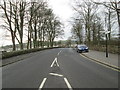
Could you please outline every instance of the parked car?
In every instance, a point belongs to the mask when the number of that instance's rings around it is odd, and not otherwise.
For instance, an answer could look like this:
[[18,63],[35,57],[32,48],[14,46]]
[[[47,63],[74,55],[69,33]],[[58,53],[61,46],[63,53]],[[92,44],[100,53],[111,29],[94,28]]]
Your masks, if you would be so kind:
[[89,52],[89,48],[85,45],[77,45],[76,47],[76,51],[80,53],[85,52]]

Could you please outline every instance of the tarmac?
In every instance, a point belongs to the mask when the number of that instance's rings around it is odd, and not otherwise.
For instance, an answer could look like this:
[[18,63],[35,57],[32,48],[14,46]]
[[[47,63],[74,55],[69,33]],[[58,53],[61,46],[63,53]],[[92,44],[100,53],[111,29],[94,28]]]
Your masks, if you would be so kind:
[[[85,56],[85,57],[100,63],[114,68],[117,69],[119,69],[120,71],[120,66],[119,55],[117,54],[108,53],[108,57],[106,57],[106,53],[104,52],[99,51],[89,50],[89,52],[80,54],[84,56]],[[24,59],[35,55],[37,52],[33,52],[35,53],[30,53],[26,54],[13,57],[1,60],[0,61],[2,61],[2,64],[1,62],[0,66],[6,66],[6,65],[14,63],[18,61],[24,60]]]

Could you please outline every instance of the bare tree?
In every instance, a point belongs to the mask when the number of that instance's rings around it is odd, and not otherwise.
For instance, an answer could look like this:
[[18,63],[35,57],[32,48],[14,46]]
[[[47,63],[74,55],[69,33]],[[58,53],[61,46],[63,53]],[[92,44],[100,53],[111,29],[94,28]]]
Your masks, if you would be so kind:
[[[82,26],[83,26],[80,19],[79,21],[77,20],[76,19],[72,28],[72,32],[73,36],[79,39],[78,40],[79,42],[78,41],[79,44],[83,43],[83,30]],[[76,37],[76,36],[77,36],[78,37]]]
[[[19,40],[17,39],[20,45],[20,49],[22,50],[23,49],[23,31],[24,31],[23,28],[24,28],[24,20],[26,19],[24,17],[25,16],[25,7],[26,7],[26,2],[20,1],[19,4],[16,5],[16,13],[15,13],[15,26],[19,34],[19,38],[21,39]],[[17,5],[19,5],[19,7],[17,11]],[[17,14],[17,13],[19,13]],[[17,12],[18,11],[18,12]],[[17,15],[17,16],[16,16]]]
[[94,18],[95,15],[97,11],[97,8],[98,6],[92,2],[90,1],[92,0],[89,0],[85,1],[81,2],[83,3],[79,2],[81,3],[78,2],[80,1],[76,2],[76,7],[73,7],[75,11],[77,11],[79,14],[81,19],[82,17],[84,20],[85,27],[86,33],[86,40],[89,44],[91,41],[91,29],[92,23],[91,22]]
[[20,46],[21,51],[23,49],[24,49],[23,43],[24,35],[26,32],[27,30],[27,40],[28,38],[27,45],[27,49],[31,49],[33,47],[35,48],[44,47],[45,43],[48,42],[51,47],[53,47],[54,39],[61,35],[63,31],[61,28],[62,25],[58,18],[54,15],[52,9],[48,8],[47,3],[45,1],[41,1],[29,2],[28,3],[23,1],[17,1],[13,2],[9,1],[7,4],[4,0],[4,4],[2,5],[0,5],[4,11],[7,21],[6,22],[9,26],[8,28],[6,27],[11,33],[12,40],[13,44],[13,50],[15,50],[15,40],[17,40]]
[[[13,6],[11,2],[7,3],[6,1],[2,1],[5,3],[2,5],[0,5],[0,6],[4,11],[5,16],[7,20],[6,22],[8,25],[10,27],[6,29],[9,30],[11,34],[13,46],[13,51],[15,51],[16,50],[15,43],[16,29],[14,31],[12,24],[13,20],[12,22],[13,12]],[[9,5],[9,6],[8,7],[8,5]]]
[[116,0],[109,0],[109,2],[105,2],[99,3],[101,2],[94,2],[99,5],[103,5],[108,8],[110,9],[108,10],[112,9],[111,10],[115,11],[117,17],[117,21],[119,26],[119,32],[120,30],[120,1]]

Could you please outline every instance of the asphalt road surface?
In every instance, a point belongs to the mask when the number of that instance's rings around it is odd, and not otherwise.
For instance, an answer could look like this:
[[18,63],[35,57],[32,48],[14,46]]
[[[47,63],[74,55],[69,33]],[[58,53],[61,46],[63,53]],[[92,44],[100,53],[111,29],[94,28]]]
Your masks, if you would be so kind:
[[71,48],[61,48],[57,49],[53,49],[41,51],[35,55],[24,60],[5,66],[2,69],[2,88],[35,88],[39,89],[46,88],[67,88],[71,90],[74,88],[118,88],[118,72],[111,69],[98,64],[87,59],[81,56],[81,55]]

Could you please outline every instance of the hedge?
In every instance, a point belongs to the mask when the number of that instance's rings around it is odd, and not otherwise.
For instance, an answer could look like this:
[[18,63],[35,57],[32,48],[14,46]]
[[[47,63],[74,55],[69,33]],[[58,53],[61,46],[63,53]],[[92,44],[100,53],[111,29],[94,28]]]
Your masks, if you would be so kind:
[[[90,49],[93,50],[106,52],[106,46],[104,45],[92,45],[94,46],[89,46]],[[119,50],[118,46],[110,45],[108,45],[108,52],[110,53],[119,54],[120,53]]]
[[2,59],[9,58],[15,56],[16,56],[24,54],[35,52],[43,50],[57,48],[61,48],[59,47],[53,47],[51,48],[38,48],[25,50],[14,51],[10,52],[3,52],[2,55]]

